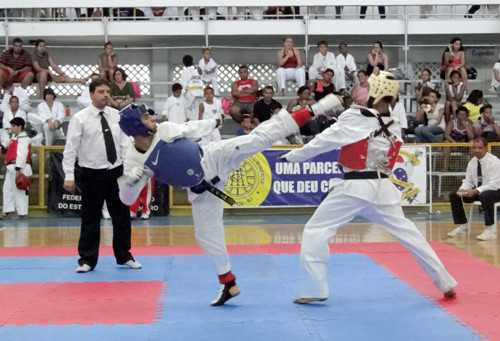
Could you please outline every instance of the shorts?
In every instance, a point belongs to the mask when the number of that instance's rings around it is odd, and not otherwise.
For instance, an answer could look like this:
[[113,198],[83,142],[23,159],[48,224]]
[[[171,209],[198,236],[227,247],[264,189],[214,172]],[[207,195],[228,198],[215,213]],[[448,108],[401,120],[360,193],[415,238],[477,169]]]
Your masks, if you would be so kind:
[[[30,72],[31,71],[27,70],[13,77],[12,80],[15,83],[21,83],[22,81]],[[2,77],[5,79],[9,78],[9,72],[5,70],[2,69]]]

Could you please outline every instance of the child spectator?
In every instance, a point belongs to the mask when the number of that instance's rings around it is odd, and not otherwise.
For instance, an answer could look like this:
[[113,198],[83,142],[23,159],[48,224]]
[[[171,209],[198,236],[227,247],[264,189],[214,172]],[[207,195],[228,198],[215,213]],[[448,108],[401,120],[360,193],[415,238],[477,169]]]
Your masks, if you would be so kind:
[[469,120],[473,123],[477,121],[480,117],[480,110],[483,106],[483,92],[480,90],[474,90],[472,91],[471,91],[467,98],[467,101],[463,106],[468,109],[469,113],[468,118],[469,116]]
[[118,65],[118,56],[114,53],[113,46],[111,42],[106,42],[104,45],[104,52],[98,56],[98,66],[100,77],[109,80],[107,81],[112,81],[114,72]]
[[150,215],[151,203],[154,191],[154,178],[150,178],[140,193],[137,199],[130,207],[130,218],[135,219],[138,217],[140,204],[142,204],[142,207],[140,217],[141,220],[148,220]]
[[243,117],[241,123],[240,121],[241,128],[236,132],[236,136],[248,135],[255,127],[252,118],[250,114],[243,114]]
[[11,132],[10,133],[11,127],[10,122],[13,118],[18,117],[22,118],[26,122],[27,115],[24,111],[19,108],[19,99],[15,96],[11,96],[9,100],[9,104],[4,107],[3,103],[1,108],[3,112],[2,125],[3,129],[2,129],[0,141],[1,141],[1,146],[4,150],[7,148],[10,142]]
[[4,79],[2,83],[2,87],[4,91],[4,95],[1,106],[8,106],[11,96],[17,96],[19,103],[19,108],[26,112],[31,112],[31,107],[29,97],[27,91],[21,87],[16,87],[11,79]]
[[475,137],[484,137],[489,142],[496,142],[500,141],[500,126],[495,120],[492,111],[492,106],[489,104],[485,104],[487,105],[482,106],[480,110],[481,116],[473,125],[475,132]]
[[458,106],[464,104],[467,98],[466,86],[462,80],[460,71],[453,70],[450,75],[451,81],[445,85],[446,99],[445,107],[446,122],[450,121],[450,116],[455,113]]
[[467,88],[467,71],[465,66],[466,62],[465,50],[463,49],[461,38],[456,37],[451,40],[449,45],[445,49],[442,55],[442,59],[441,78],[448,82],[451,80],[451,73],[454,71],[460,72],[461,78]]
[[203,100],[203,90],[204,84],[199,74],[193,65],[193,57],[190,55],[185,55],[183,58],[183,63],[185,67],[181,74],[180,80],[179,82],[185,92],[186,108],[187,120],[197,120],[199,113],[199,105]]
[[217,64],[211,57],[211,49],[205,47],[202,51],[202,57],[198,64],[198,72],[203,82],[211,84],[214,91],[215,96],[219,96],[219,92],[217,80],[218,75],[217,70]]
[[178,83],[174,83],[172,86],[172,95],[168,97],[166,102],[163,107],[162,114],[166,119],[168,121],[176,123],[183,123],[187,121],[186,112],[186,101],[182,94],[182,85]]
[[473,139],[474,135],[474,131],[473,126],[469,121],[468,116],[469,112],[464,106],[460,106],[456,111],[454,119],[449,121],[446,127],[444,135],[444,142],[452,143],[467,142]]
[[430,77],[431,79],[431,71],[427,68],[422,70],[420,77],[420,79],[417,83],[415,87],[415,97],[416,101],[418,104],[422,104],[423,99],[426,97],[429,92],[430,89],[435,89],[435,84],[431,82]]
[[[216,118],[216,114],[223,114],[222,108],[221,101],[217,99],[214,99],[214,90],[208,86],[204,91],[205,101],[199,105],[199,120],[208,120]],[[201,145],[205,145],[213,141],[220,141],[221,137],[219,129],[215,129],[208,135],[203,137],[200,143]]]
[[30,139],[24,130],[25,124],[25,120],[19,117],[15,117],[10,121],[12,137],[8,148],[5,160],[6,162],[6,171],[3,189],[3,213],[7,218],[14,219],[24,218],[28,213],[28,204],[29,202],[28,189],[18,189],[16,185],[16,177],[21,173],[28,177],[32,176],[32,171],[30,163],[30,158],[31,148]]

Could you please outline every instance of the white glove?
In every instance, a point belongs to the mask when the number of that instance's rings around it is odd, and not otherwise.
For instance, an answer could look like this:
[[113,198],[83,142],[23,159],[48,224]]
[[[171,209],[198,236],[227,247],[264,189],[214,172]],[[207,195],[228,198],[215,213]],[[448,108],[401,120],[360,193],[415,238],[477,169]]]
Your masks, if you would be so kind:
[[219,128],[220,129],[223,125],[224,118],[222,114],[218,113],[219,114],[215,114],[214,117],[217,123],[216,124],[216,128]]
[[338,96],[333,94],[329,94],[316,103],[310,106],[313,112],[316,116],[330,111],[335,112],[340,111],[340,112],[344,111],[343,102],[342,98]]
[[144,174],[144,167],[142,166],[140,167],[136,166],[129,170],[126,175],[128,182],[127,180],[127,184],[132,185],[136,183],[141,179]]

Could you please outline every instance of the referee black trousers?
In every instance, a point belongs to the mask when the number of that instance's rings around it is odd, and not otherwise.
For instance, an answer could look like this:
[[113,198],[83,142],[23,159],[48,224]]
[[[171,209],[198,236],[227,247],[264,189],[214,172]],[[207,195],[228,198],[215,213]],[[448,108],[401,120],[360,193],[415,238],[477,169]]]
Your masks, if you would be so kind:
[[465,197],[461,198],[459,195],[454,192],[450,193],[449,196],[452,212],[454,224],[459,225],[467,223],[467,218],[464,210],[463,203],[471,203],[475,201],[480,201],[483,209],[484,215],[485,226],[489,226],[494,224],[494,202],[500,202],[500,190],[484,190],[479,195],[475,195],[472,197]]
[[117,179],[123,172],[123,167],[120,166],[110,170],[82,168],[81,195],[82,193],[82,214],[81,231],[78,248],[80,258],[78,262],[80,265],[87,264],[93,269],[96,266],[98,259],[100,239],[100,225],[104,200],[106,200],[109,212],[112,220],[113,230],[113,249],[117,264],[123,264],[129,260],[134,260],[130,252],[131,244],[131,224],[129,207],[123,204],[119,198],[119,191]]

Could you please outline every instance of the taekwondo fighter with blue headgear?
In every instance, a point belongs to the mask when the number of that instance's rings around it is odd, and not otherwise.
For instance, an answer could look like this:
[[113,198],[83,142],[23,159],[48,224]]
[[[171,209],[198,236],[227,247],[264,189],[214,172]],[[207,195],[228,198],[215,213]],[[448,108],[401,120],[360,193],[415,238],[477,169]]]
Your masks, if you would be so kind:
[[[270,119],[262,123],[249,134],[225,140],[214,142],[201,146],[196,142],[210,133],[223,121],[221,117],[212,120],[190,121],[184,124],[165,122],[157,124],[154,117],[149,115],[145,106],[132,105],[121,110],[120,126],[126,135],[134,137],[134,144],[127,153],[124,164],[124,176],[118,180],[120,188],[120,198],[126,204],[133,203],[149,177],[153,177],[158,181],[175,186],[188,188],[188,198],[192,205],[192,213],[194,222],[196,239],[205,254],[209,256],[221,283],[221,289],[218,296],[210,305],[219,306],[240,293],[235,281],[235,277],[232,273],[225,241],[223,221],[223,200],[231,204],[233,200],[222,192],[228,175],[237,168],[247,158],[272,146],[274,142],[296,132],[312,115],[338,109],[343,106],[337,97],[332,95],[326,97],[308,109],[303,109],[292,114],[282,110]],[[233,105],[229,109],[233,118],[240,114],[238,106]]]
[[325,198],[306,225],[303,233],[300,258],[302,267],[306,270],[308,279],[303,289],[302,297],[293,301],[298,304],[307,304],[328,299],[329,289],[327,278],[327,266],[330,252],[328,241],[335,236],[338,229],[358,215],[365,217],[382,226],[404,245],[447,298],[454,298],[456,282],[445,269],[435,253],[414,224],[404,216],[401,206],[400,193],[389,179],[402,142],[400,122],[390,116],[389,103],[398,95],[399,85],[390,73],[381,71],[378,77],[372,74],[369,79],[370,87],[367,108],[355,105],[341,114],[336,123],[318,135],[301,149],[295,149],[282,156],[282,161],[295,162],[304,161],[323,153],[340,148],[338,163],[343,166],[344,175]]

